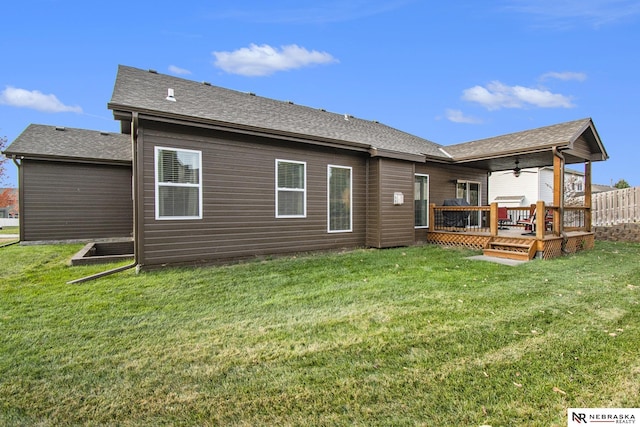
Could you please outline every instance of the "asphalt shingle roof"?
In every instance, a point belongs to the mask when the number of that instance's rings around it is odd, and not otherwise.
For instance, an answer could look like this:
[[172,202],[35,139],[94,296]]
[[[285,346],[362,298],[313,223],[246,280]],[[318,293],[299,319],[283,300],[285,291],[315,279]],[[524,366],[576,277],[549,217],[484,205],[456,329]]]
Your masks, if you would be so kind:
[[[439,149],[440,145],[428,140],[401,131],[377,122],[361,119],[267,98],[126,66],[120,65],[118,71],[113,93],[109,108],[115,111],[136,111],[196,119],[261,131],[277,132],[309,139],[325,139],[395,152],[444,159],[448,159]],[[167,100],[168,89],[173,89],[176,102]]]
[[591,119],[587,118],[579,120],[557,124],[519,132],[448,146],[444,148],[455,160],[460,160],[490,155],[497,155],[506,153],[523,152],[547,148],[554,146],[568,145],[578,138],[591,123]]
[[30,124],[5,151],[5,154],[36,158],[45,158],[70,159],[95,161],[131,162],[131,141],[128,135],[95,131],[82,129],[61,127],[46,125]]
[[[287,136],[309,141],[329,142],[366,149],[374,148],[383,151],[454,163],[467,163],[481,159],[503,157],[519,153],[546,151],[555,146],[569,146],[591,126],[594,134],[593,122],[589,118],[453,145],[443,146],[377,122],[267,98],[140,69],[120,65],[109,107],[115,113],[136,111],[145,114],[209,123],[235,129]],[[4,152],[9,155],[39,158],[81,159],[92,161],[131,162],[130,136],[120,134],[42,125],[30,125]],[[500,165],[479,164],[476,166],[496,170],[512,167],[507,159],[508,164]],[[175,101],[167,100],[169,88],[173,90]],[[538,166],[549,163],[545,158]],[[603,146],[594,149],[601,149],[606,157]]]

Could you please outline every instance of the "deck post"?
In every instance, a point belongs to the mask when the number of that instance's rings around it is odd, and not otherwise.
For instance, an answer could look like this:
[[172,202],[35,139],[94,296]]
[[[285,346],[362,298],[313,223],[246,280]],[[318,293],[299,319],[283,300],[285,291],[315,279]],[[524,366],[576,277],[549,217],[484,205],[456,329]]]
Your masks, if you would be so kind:
[[554,147],[554,192],[553,205],[559,209],[554,210],[553,219],[553,230],[555,235],[559,236],[564,233],[564,175],[565,159],[561,152]]
[[546,209],[544,201],[538,201],[536,205],[536,216],[535,220],[536,226],[536,239],[543,241],[546,230]]
[[490,205],[490,235],[493,237],[497,236],[499,227],[498,220],[498,203],[493,201]]
[[436,227],[435,220],[435,209],[436,205],[435,203],[431,203],[430,205],[429,203],[429,220],[428,218],[429,223],[429,227],[433,232],[435,229],[435,225]]
[[586,209],[585,214],[584,223],[585,231],[590,232],[592,231],[592,180],[591,161],[585,162],[584,191],[584,205]]

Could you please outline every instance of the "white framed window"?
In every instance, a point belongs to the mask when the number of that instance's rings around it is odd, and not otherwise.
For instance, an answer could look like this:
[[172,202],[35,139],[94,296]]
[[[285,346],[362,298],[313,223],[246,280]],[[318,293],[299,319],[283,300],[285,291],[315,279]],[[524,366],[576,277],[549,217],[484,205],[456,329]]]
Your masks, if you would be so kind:
[[328,165],[327,194],[327,204],[328,232],[352,232],[352,167]]
[[429,176],[424,174],[416,174],[414,182],[414,192],[415,228],[427,228],[429,225]]
[[293,161],[276,159],[276,218],[306,218],[306,162]]
[[154,159],[155,165],[155,219],[160,220],[183,220],[202,219],[202,155],[201,151],[163,147],[156,146]]

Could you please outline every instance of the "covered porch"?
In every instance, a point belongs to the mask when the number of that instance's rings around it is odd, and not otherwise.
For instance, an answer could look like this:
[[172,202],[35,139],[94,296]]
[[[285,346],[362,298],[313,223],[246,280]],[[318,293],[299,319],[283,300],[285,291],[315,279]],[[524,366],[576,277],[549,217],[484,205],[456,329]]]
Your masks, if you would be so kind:
[[[486,255],[522,260],[537,258],[548,259],[594,247],[594,234],[591,228],[591,210],[592,162],[606,160],[608,156],[591,119],[585,119],[556,125],[448,147],[447,152],[455,159],[457,164],[486,170],[489,174],[500,171],[512,171],[515,178],[520,176],[521,168],[545,167],[553,165],[553,202],[540,201],[529,206],[507,207],[494,202],[483,206],[443,206],[447,203],[429,205],[429,225],[426,235],[426,242],[447,245],[463,246],[483,250]],[[584,164],[584,201],[582,206],[565,206],[565,168],[567,164]]]
[[[546,205],[541,201],[534,205],[527,207],[499,208],[497,202],[487,206],[430,206],[430,227],[427,233],[427,242],[440,245],[459,246],[483,250],[485,255],[519,260],[529,260],[535,258],[547,259],[594,248],[594,234],[591,230],[590,211],[585,207],[566,207],[561,215],[560,207]],[[543,211],[544,215],[536,214]]]

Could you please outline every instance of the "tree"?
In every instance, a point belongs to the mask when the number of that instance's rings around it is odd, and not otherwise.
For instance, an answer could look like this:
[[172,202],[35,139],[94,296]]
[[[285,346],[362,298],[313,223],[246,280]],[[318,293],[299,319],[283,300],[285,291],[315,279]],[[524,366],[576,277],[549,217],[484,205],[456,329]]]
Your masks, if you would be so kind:
[[17,190],[10,188],[3,189],[5,190],[0,189],[0,208],[9,208],[9,214],[11,218],[19,213],[18,198],[18,194]]
[[630,188],[630,187],[629,183],[625,180],[623,179],[619,179],[614,185],[614,187],[619,189]]
[[[0,154],[0,183],[4,182],[6,178],[6,172],[7,174],[5,163],[8,159],[2,154]],[[6,136],[4,137],[0,137],[0,152],[4,151],[6,143],[7,143],[7,138]]]

